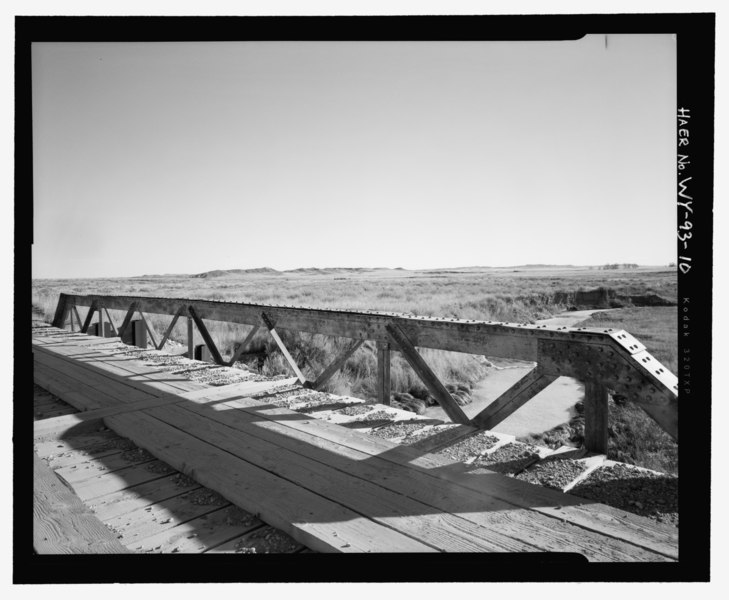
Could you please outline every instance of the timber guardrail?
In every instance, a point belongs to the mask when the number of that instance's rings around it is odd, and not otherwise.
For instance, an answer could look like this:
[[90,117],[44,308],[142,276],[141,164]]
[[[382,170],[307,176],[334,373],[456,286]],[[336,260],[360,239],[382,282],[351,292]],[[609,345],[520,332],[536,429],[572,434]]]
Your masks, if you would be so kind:
[[[639,406],[659,424],[674,440],[678,440],[678,382],[676,376],[649,354],[644,345],[626,331],[607,328],[563,327],[417,316],[389,312],[343,310],[177,298],[101,295],[77,295],[61,293],[52,325],[62,328],[75,318],[83,333],[87,332],[96,313],[100,332],[104,331],[104,312],[116,335],[123,337],[136,313],[140,314],[155,347],[161,350],[180,316],[187,316],[189,354],[192,358],[193,323],[197,327],[216,364],[232,365],[243,352],[261,326],[267,329],[301,383],[315,389],[321,387],[365,341],[375,341],[378,359],[377,380],[378,402],[390,404],[390,352],[399,350],[452,421],[490,430],[562,375],[583,381],[585,388],[585,446],[591,451],[605,453],[607,449],[609,394],[618,393]],[[416,348],[427,348],[536,362],[536,366],[476,416],[469,418],[429,367]],[[277,330],[290,330],[352,339],[352,343],[313,381],[307,380],[279,335]],[[228,322],[254,326],[229,360],[224,360],[205,325],[204,320]],[[144,315],[144,313],[174,315],[159,344]],[[113,324],[108,310],[127,311],[118,330]],[[82,323],[77,306],[90,307]]]

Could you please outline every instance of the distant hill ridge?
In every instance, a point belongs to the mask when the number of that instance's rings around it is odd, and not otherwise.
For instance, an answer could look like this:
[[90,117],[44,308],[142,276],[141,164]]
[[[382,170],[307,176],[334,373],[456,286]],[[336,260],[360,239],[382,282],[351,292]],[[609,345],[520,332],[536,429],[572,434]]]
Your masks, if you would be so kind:
[[[405,272],[434,274],[457,273],[498,272],[510,270],[536,270],[563,269],[567,270],[596,269],[605,268],[598,266],[589,266],[546,264],[526,264],[503,267],[483,266],[453,267],[449,268],[407,269],[400,267],[395,268],[383,267],[330,267],[326,268],[312,267],[303,267],[294,269],[280,270],[268,267],[223,270],[217,269],[190,275],[174,275],[176,276],[196,278],[228,278],[252,275],[277,276],[284,275],[295,275],[314,276],[359,274],[372,273],[388,273]],[[160,277],[156,275],[145,275],[141,277]],[[632,269],[639,265],[630,265]],[[162,278],[173,275],[163,275]]]
[[321,275],[373,272],[380,271],[402,271],[402,268],[367,268],[363,267],[355,268],[319,268],[315,267],[301,268],[280,271],[269,267],[262,267],[258,268],[219,270],[213,270],[189,276],[195,278],[211,278],[232,277],[244,275],[280,275],[284,274]]
[[219,270],[213,270],[189,276],[195,278],[213,278],[230,276],[254,274],[261,274],[280,275],[281,271],[266,267],[259,268],[241,269]]

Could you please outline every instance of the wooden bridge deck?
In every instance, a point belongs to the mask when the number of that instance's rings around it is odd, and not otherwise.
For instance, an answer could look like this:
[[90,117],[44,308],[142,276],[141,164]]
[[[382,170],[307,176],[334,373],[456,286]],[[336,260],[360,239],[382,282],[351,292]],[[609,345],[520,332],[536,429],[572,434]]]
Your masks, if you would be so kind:
[[[249,396],[283,382],[242,382],[217,388],[166,372],[109,347],[110,340],[49,328],[33,330],[34,380],[83,412],[36,421],[35,440],[62,440],[101,423],[156,457],[311,549],[326,552],[576,552],[595,562],[669,561],[678,559],[676,528],[619,510],[482,469],[466,471],[465,465],[282,408]],[[95,478],[88,479],[86,499],[97,495]]]

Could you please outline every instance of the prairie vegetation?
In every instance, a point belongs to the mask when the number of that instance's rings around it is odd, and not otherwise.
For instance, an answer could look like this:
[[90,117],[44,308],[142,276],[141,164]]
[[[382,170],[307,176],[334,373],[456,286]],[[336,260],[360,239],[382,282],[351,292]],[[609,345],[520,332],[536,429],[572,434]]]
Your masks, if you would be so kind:
[[[494,269],[484,268],[420,271],[394,269],[265,271],[257,273],[212,272],[207,276],[145,276],[131,278],[33,281],[33,302],[51,321],[59,293],[131,295],[189,298],[360,310],[374,310],[441,317],[516,322],[530,322],[569,310],[571,306],[554,300],[573,292],[607,287],[620,296],[657,295],[676,302],[676,269],[652,269],[640,268],[602,270],[575,268],[520,267],[512,269]],[[640,339],[657,358],[675,372],[676,349],[675,318],[673,332],[666,325],[673,307],[637,309],[595,316],[595,323],[626,329]],[[313,380],[351,341],[312,334],[299,334],[282,330],[282,337],[305,374]],[[347,362],[342,370],[328,382],[327,391],[369,399],[375,399],[376,349],[367,341]],[[472,355],[424,349],[423,356],[444,383],[469,387],[486,375],[483,359]],[[427,399],[427,390],[398,353],[394,353],[391,367],[392,391],[409,393],[416,398]],[[251,327],[209,321],[208,328],[222,354],[230,357],[235,342],[243,339]],[[269,375],[290,373],[288,366],[267,332],[259,330],[251,348],[268,352],[262,373]],[[645,435],[641,421],[626,412],[626,426],[614,445],[623,449],[631,447],[627,437],[638,438]],[[172,316],[147,315],[160,339]],[[186,325],[181,318],[170,336],[174,340],[186,344]],[[119,325],[124,315],[119,311],[111,311],[112,319]],[[194,344],[204,343],[196,330]],[[86,312],[79,308],[82,320]],[[649,419],[646,428],[655,425]]]

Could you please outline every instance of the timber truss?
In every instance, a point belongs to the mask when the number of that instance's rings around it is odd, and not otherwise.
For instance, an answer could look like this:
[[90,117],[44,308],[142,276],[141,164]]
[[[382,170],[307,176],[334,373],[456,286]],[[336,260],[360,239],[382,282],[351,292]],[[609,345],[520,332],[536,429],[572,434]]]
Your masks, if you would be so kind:
[[[645,346],[627,332],[613,329],[553,327],[538,325],[440,318],[370,311],[354,311],[186,299],[126,296],[84,295],[61,294],[52,325],[62,328],[75,318],[83,333],[87,332],[96,313],[102,333],[105,313],[114,334],[123,337],[136,313],[140,315],[155,348],[162,350],[180,316],[187,317],[189,357],[192,357],[193,324],[197,327],[216,364],[230,366],[238,360],[261,326],[268,331],[302,385],[315,389],[321,388],[367,340],[375,342],[378,356],[377,381],[378,402],[390,404],[390,352],[397,351],[401,353],[452,421],[491,430],[562,375],[583,381],[585,388],[585,446],[592,451],[605,453],[607,449],[608,397],[615,392],[642,407],[674,440],[678,439],[678,378],[647,352]],[[533,369],[473,418],[468,417],[425,361],[416,348],[428,348],[536,362]],[[349,346],[313,381],[307,380],[279,335],[278,330],[314,333],[351,339]],[[224,360],[203,320],[228,322],[253,326],[229,360]],[[145,313],[174,315],[159,344],[143,313]],[[108,309],[127,311],[118,330],[111,320]],[[84,322],[79,315],[77,306],[89,307]]]

